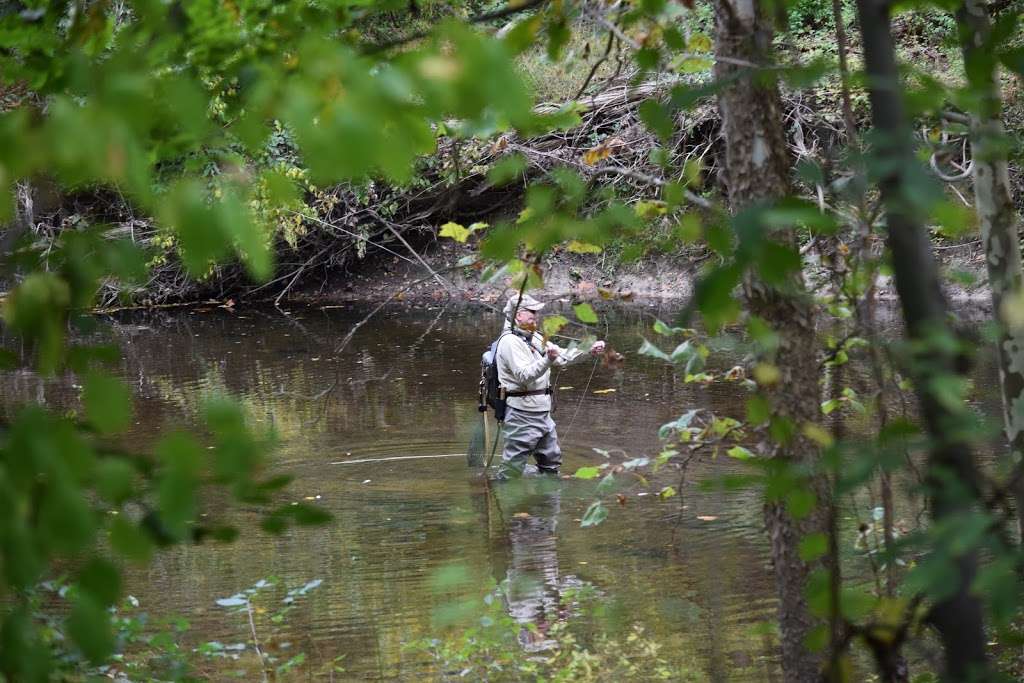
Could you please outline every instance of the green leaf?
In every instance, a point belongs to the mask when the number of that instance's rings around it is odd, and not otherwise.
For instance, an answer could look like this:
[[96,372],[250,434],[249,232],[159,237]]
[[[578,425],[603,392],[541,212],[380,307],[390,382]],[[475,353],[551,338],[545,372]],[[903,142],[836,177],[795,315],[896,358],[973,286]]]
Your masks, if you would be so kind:
[[557,333],[569,322],[568,319],[560,315],[545,317],[542,323],[543,332],[545,336],[550,336]]
[[609,513],[601,501],[594,501],[588,508],[581,521],[581,527],[588,527],[600,525],[607,517]]
[[519,177],[526,170],[527,164],[527,159],[521,154],[515,153],[503,157],[491,167],[488,173],[488,179],[489,183],[495,186],[499,186],[507,184]]
[[181,257],[190,275],[197,278],[205,275],[211,263],[221,259],[227,254],[229,247],[228,237],[222,230],[220,218],[207,203],[201,186],[196,182],[181,182],[167,195],[160,215],[162,224],[173,229],[179,240]]
[[799,555],[804,562],[811,562],[823,556],[827,553],[828,545],[828,539],[825,533],[812,533],[801,539],[799,546]]
[[578,319],[582,322],[590,324],[594,324],[598,322],[598,318],[597,316],[589,304],[585,303],[581,303],[572,307]]
[[111,547],[126,558],[142,564],[148,563],[152,555],[153,549],[153,544],[148,535],[128,520],[118,516],[110,524],[109,534]]
[[160,515],[163,522],[172,536],[179,539],[184,537],[188,523],[194,519],[197,513],[197,492],[203,467],[204,453],[191,436],[181,433],[174,433],[163,437],[155,449],[164,466],[157,490]]
[[115,604],[120,596],[121,590],[121,577],[119,572],[113,564],[103,558],[93,558],[83,567],[78,576],[78,584],[80,589],[92,596],[99,603],[106,608]]
[[111,628],[109,615],[102,605],[89,594],[80,594],[67,621],[68,633],[85,656],[95,665],[103,664],[114,650],[115,643]]
[[761,395],[754,395],[747,399],[746,408],[747,421],[752,425],[758,425],[763,424],[769,420],[771,413],[771,408],[770,403],[767,398]]
[[109,457],[104,459],[97,465],[96,474],[96,490],[107,501],[115,505],[120,505],[132,495],[134,488],[135,469],[130,463],[120,458]]
[[609,472],[601,479],[596,488],[597,494],[605,494],[611,492],[615,484],[615,477],[613,472]]
[[748,460],[755,457],[753,453],[747,449],[741,446],[734,446],[727,451],[727,456],[740,460]]
[[802,519],[808,516],[818,500],[812,491],[802,488],[792,490],[786,496],[786,508],[788,513],[795,519]]
[[664,141],[671,139],[674,128],[674,123],[671,115],[665,107],[655,100],[651,99],[642,102],[638,110],[638,114],[641,120],[647,127]]
[[760,274],[767,282],[777,285],[782,285],[792,273],[799,272],[802,262],[798,251],[790,247],[770,241],[764,241],[759,245],[757,253],[757,263]]
[[600,474],[600,468],[595,466],[586,466],[580,468],[575,472],[574,476],[579,479],[587,480],[595,478]]
[[653,357],[668,362],[672,362],[671,357],[666,353],[645,339],[643,339],[643,342],[638,352],[639,354]]
[[324,524],[331,521],[332,517],[330,513],[320,507],[303,503],[291,506],[291,513],[298,525],[305,526],[312,526]]
[[86,418],[99,432],[107,434],[121,432],[131,425],[132,413],[132,399],[126,386],[117,379],[101,373],[90,373],[85,379],[82,397]]
[[737,298],[733,296],[733,291],[740,281],[742,271],[738,266],[730,265],[717,268],[697,283],[696,298],[699,309],[710,331],[717,331],[722,325],[733,321],[739,315],[740,307]]
[[88,545],[93,538],[94,530],[94,513],[84,498],[82,490],[66,481],[59,480],[50,485],[43,496],[38,512],[38,533],[40,540],[63,552],[73,553]]

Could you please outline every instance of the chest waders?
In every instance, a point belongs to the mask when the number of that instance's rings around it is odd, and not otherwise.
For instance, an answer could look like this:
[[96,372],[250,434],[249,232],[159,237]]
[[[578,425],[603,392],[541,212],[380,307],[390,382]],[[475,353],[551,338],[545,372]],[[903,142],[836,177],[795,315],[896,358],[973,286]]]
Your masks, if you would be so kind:
[[513,329],[512,331],[503,333],[484,355],[483,369],[479,386],[479,398],[478,411],[483,414],[485,442],[491,441],[489,433],[490,426],[485,414],[489,405],[494,410],[497,428],[489,455],[485,465],[485,470],[489,470],[496,452],[507,410],[507,399],[513,397],[523,397],[545,395],[553,395],[552,386],[536,390],[510,392],[497,381],[497,351],[501,340],[508,334],[514,334],[524,340],[533,352],[541,354],[532,344],[532,335],[528,336]]

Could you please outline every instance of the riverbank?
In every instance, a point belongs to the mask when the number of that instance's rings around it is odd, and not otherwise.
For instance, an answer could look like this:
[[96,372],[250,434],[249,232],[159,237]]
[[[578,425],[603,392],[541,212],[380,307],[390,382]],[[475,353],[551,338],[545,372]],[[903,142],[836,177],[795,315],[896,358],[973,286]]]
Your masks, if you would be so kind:
[[[488,277],[487,269],[477,266],[457,266],[460,262],[473,256],[473,249],[448,240],[439,240],[421,254],[422,262],[409,263],[396,256],[376,259],[355,273],[297,291],[286,300],[298,303],[380,302],[389,299],[412,302],[434,302],[451,301],[496,303],[513,289],[511,276]],[[574,254],[560,250],[544,259],[541,265],[544,286],[533,293],[543,299],[570,298],[577,300],[616,300],[651,299],[684,302],[693,295],[696,284],[706,269],[715,265],[717,257],[711,252],[648,256],[631,263],[624,263],[612,256]],[[938,244],[935,248],[936,257],[946,277],[946,292],[951,301],[976,303],[987,310],[991,302],[980,239],[962,242]],[[807,263],[805,277],[821,295],[827,292],[827,280],[817,252],[812,249],[805,256]],[[893,301],[897,298],[891,279],[882,276],[878,292],[879,299]]]

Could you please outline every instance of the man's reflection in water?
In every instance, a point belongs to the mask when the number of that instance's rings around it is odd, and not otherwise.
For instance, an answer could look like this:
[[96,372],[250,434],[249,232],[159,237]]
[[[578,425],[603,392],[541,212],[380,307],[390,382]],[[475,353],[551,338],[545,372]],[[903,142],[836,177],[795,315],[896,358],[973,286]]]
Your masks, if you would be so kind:
[[510,616],[522,625],[519,634],[520,642],[527,651],[549,650],[556,642],[547,635],[553,624],[564,621],[569,617],[571,606],[563,599],[565,590],[582,586],[582,582],[573,575],[561,576],[557,552],[557,525],[561,502],[561,483],[556,479],[546,476],[530,476],[529,468],[521,479],[492,487],[494,498],[493,504],[498,510],[508,539],[492,538],[501,545],[492,555],[496,563],[496,579],[503,584],[506,607]]

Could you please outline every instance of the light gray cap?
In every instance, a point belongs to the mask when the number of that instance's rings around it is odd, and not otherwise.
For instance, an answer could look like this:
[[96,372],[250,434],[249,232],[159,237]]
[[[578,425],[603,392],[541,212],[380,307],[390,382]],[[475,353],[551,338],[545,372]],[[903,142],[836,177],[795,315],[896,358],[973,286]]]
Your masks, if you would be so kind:
[[538,300],[526,293],[522,293],[521,301],[518,293],[513,295],[509,298],[504,310],[505,316],[510,316],[515,308],[518,300],[519,304],[518,309],[528,310],[536,312],[544,307],[545,303]]

